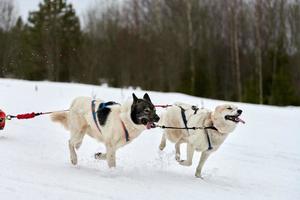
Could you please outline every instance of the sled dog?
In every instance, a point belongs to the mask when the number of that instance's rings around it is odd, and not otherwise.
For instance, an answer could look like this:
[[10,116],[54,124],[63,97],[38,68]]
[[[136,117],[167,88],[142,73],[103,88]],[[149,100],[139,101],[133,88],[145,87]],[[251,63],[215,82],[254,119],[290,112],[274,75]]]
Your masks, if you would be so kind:
[[[201,171],[205,162],[210,155],[217,150],[227,137],[236,127],[239,122],[246,123],[238,117],[242,114],[242,111],[235,106],[230,104],[221,105],[216,107],[214,111],[211,111],[207,109],[200,109],[192,105],[181,103],[176,103],[175,105],[167,109],[163,114],[159,123],[171,127],[204,127],[199,129],[191,130],[183,129],[179,130],[173,129],[165,129],[159,147],[160,151],[165,148],[167,139],[175,144],[175,149],[176,153],[175,158],[182,166],[191,166],[193,157],[194,151],[202,152],[200,160],[196,170],[195,177],[201,177]],[[187,143],[187,160],[180,160],[180,144]]]
[[52,121],[61,123],[66,129],[70,131],[69,147],[71,164],[76,165],[77,163],[77,156],[76,152],[80,147],[83,139],[86,134],[103,143],[106,148],[106,153],[95,153],[95,159],[107,160],[108,166],[111,167],[116,167],[116,150],[123,146],[128,144],[141,134],[146,129],[148,129],[154,126],[154,122],[158,122],[159,118],[154,107],[147,93],[141,99],[137,98],[135,94],[132,94],[133,100],[129,100],[122,105],[112,102],[105,102],[99,99],[93,100],[88,97],[79,97],[74,99],[68,112],[53,113],[51,116]]

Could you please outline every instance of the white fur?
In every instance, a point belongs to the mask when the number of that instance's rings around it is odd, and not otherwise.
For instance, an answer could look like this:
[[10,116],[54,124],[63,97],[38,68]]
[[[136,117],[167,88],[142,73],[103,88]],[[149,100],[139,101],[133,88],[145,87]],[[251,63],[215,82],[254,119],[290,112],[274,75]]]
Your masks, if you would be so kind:
[[[104,126],[99,126],[101,130],[101,134],[98,130],[94,121],[91,108],[91,103],[92,99],[88,97],[79,97],[74,99],[71,105],[69,112],[52,113],[51,117],[53,121],[62,123],[66,129],[70,131],[70,138],[69,142],[70,158],[72,164],[77,165],[77,156],[76,151],[80,146],[85,135],[87,134],[92,137],[105,144],[106,148],[106,154],[102,154],[98,159],[106,159],[109,167],[116,167],[116,150],[121,147],[129,143],[134,139],[140,135],[143,130],[145,130],[145,125],[137,125],[133,123],[130,116],[132,101],[128,101],[121,105],[116,105],[110,106],[111,111],[107,118],[106,122]],[[121,119],[129,133],[130,141],[126,143],[125,133],[122,124]],[[97,100],[95,104],[95,108],[98,109],[99,104],[104,101]]]
[[[225,120],[225,115],[231,115],[236,114],[238,109],[236,106],[228,104],[219,106],[212,112],[206,109],[199,109],[195,115],[193,110],[191,109],[191,105],[180,103],[176,103],[175,105],[167,109],[163,114],[159,123],[166,126],[180,127],[184,127],[184,125],[181,114],[179,106],[184,107],[187,120],[187,127],[207,127],[212,125],[218,129],[218,131],[210,129],[208,131],[213,149],[208,151],[208,142],[207,137],[203,129],[191,130],[183,130],[165,129],[163,134],[159,148],[162,150],[166,147],[166,139],[167,139],[175,144],[175,148],[176,152],[175,159],[182,165],[187,166],[191,166],[193,157],[194,151],[198,151],[202,152],[201,156],[195,175],[197,177],[201,177],[202,168],[205,162],[211,153],[216,151],[224,141],[231,131],[232,132],[238,124],[229,120]],[[180,160],[180,144],[187,143],[187,160]],[[228,106],[232,108],[232,110],[227,110]]]

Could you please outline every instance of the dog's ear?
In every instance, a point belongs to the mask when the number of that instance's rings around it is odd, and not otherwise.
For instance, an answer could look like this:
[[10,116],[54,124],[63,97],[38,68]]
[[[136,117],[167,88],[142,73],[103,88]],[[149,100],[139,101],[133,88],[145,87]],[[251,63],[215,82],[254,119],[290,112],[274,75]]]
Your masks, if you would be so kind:
[[215,112],[220,112],[221,108],[221,106],[218,106],[215,108]]
[[215,112],[219,112],[220,113],[224,111],[224,109],[225,111],[227,106],[223,105],[220,105],[215,108]]
[[133,101],[136,102],[138,101],[138,99],[134,93],[132,93]]
[[143,97],[144,100],[151,102],[151,100],[148,94],[146,92]]

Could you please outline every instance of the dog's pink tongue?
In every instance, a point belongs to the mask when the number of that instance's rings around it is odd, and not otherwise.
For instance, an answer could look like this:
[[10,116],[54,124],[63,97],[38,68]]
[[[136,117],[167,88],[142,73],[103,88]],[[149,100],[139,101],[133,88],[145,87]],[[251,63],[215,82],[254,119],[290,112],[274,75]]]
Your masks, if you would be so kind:
[[238,121],[244,124],[245,124],[245,121],[239,118],[237,118]]
[[151,129],[152,127],[152,123],[148,122],[146,126],[147,129]]

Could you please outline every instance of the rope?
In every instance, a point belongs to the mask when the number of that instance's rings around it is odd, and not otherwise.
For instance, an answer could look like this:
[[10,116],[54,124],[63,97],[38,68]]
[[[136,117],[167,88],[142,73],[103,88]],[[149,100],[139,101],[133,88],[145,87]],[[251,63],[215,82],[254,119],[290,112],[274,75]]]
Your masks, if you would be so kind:
[[176,127],[161,125],[155,125],[154,128],[158,127],[159,128],[165,129],[169,129],[184,130],[182,129],[186,130],[186,129],[190,130],[205,129],[210,129],[217,130],[214,126],[206,127]]
[[156,127],[164,129],[177,129],[182,130],[182,129],[186,130],[193,129],[191,130],[203,129],[205,132],[207,138],[208,146],[208,150],[212,150],[213,148],[211,144],[211,142],[208,131],[206,130],[208,129],[212,129],[218,131],[216,127],[212,126],[208,127],[175,127],[169,126],[159,125],[155,125],[154,128]]
[[154,107],[158,107],[165,108],[173,106],[168,104],[167,104],[165,105],[154,105]]
[[22,114],[14,115],[8,115],[6,116],[6,120],[11,120],[15,118],[20,120],[21,119],[29,119],[33,118],[37,116],[51,114],[57,112],[66,112],[70,110],[62,110],[60,111],[54,111],[46,112],[42,112],[34,113],[36,112]]

